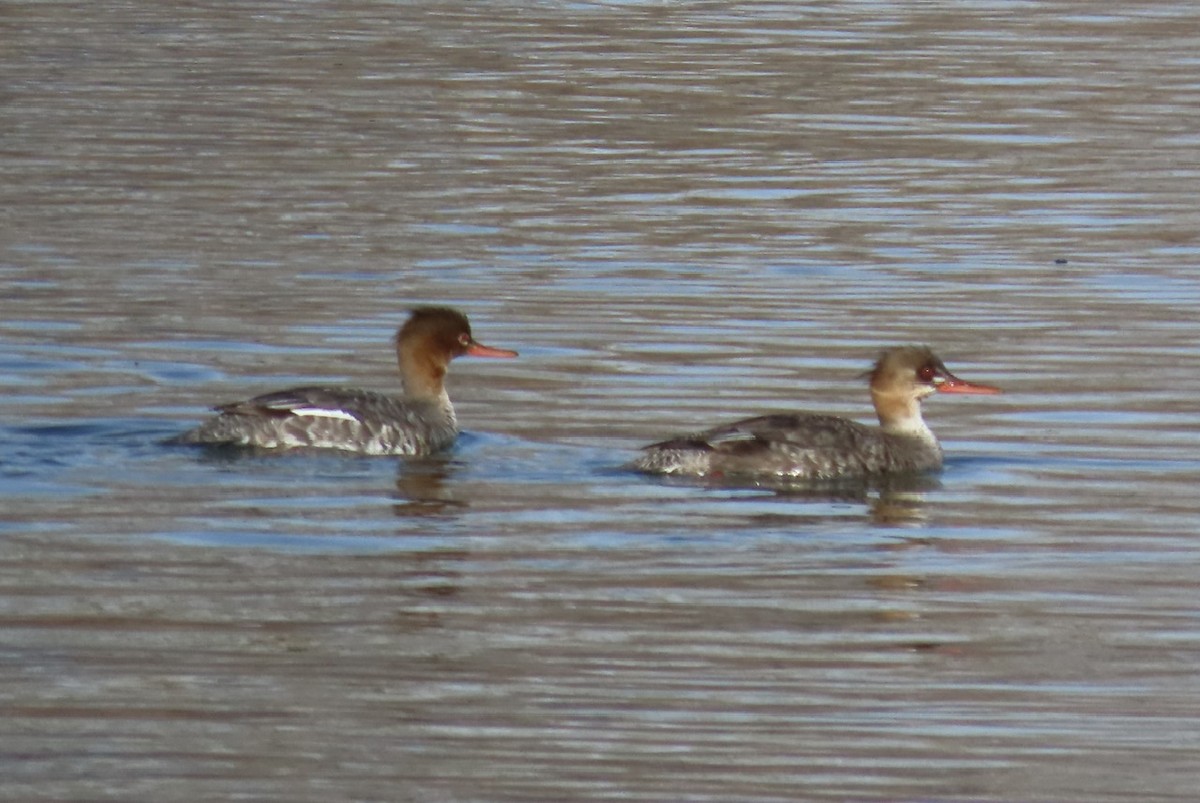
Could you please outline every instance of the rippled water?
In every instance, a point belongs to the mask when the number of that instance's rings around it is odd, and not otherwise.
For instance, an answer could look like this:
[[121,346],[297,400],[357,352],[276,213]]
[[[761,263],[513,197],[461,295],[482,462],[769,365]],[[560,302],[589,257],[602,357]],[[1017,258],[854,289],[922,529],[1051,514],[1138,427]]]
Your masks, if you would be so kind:
[[[37,3],[5,11],[0,258],[0,798],[13,799],[227,800],[1193,800],[1200,766],[1200,650],[1198,232],[1200,18],[1189,4],[959,3],[257,3],[236,5]],[[932,399],[925,412],[947,448],[946,471],[922,487],[829,495],[664,483],[619,471],[641,442],[767,410],[809,409],[870,419],[860,373],[886,344],[928,341],[960,377],[1005,387],[1004,397]],[[216,403],[308,380],[395,388],[388,338],[409,305],[431,301],[463,307],[482,341],[521,350],[519,361],[457,361],[450,384],[466,432],[453,453],[427,460],[205,454],[160,444]]]

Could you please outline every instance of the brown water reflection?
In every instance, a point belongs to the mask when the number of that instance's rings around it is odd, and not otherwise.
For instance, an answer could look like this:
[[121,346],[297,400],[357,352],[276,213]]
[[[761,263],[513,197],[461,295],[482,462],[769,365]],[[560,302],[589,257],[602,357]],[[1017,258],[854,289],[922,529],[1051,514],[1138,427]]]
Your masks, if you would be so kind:
[[[876,526],[916,524],[929,520],[924,510],[928,494],[943,488],[938,475],[900,475],[824,482],[801,482],[785,480],[748,480],[743,483],[732,482],[727,478],[639,477],[639,482],[658,483],[668,487],[689,488],[706,488],[722,492],[746,491],[750,500],[760,502],[775,497],[784,509],[811,508],[815,511],[829,505],[862,509],[867,515],[865,519]],[[791,514],[761,513],[750,518],[756,525],[771,527],[786,522],[794,526],[819,525],[827,520],[828,514],[814,512],[804,518]]]
[[[1196,11],[1172,1],[1091,10],[1069,2],[811,6],[782,3],[260,3],[244,5],[35,3],[5,9],[0,264],[0,798],[16,800],[1045,800],[1190,800],[1195,796],[1197,627],[1198,327]],[[793,409],[871,418],[858,375],[884,345],[927,341],[962,374],[1005,387],[1005,397],[927,406],[927,418],[946,446],[946,472],[927,486],[814,494],[665,484],[618,471],[642,442],[713,421]],[[213,456],[159,445],[216,401],[312,380],[394,390],[387,339],[410,304],[453,303],[522,359],[457,368],[449,383],[466,434],[453,454],[417,464],[323,456]]]
[[453,515],[464,510],[469,504],[468,500],[456,498],[453,485],[448,483],[453,479],[456,468],[455,464],[448,459],[434,458],[429,460],[411,461],[400,461],[396,477],[396,501],[392,508],[396,517],[417,517]]

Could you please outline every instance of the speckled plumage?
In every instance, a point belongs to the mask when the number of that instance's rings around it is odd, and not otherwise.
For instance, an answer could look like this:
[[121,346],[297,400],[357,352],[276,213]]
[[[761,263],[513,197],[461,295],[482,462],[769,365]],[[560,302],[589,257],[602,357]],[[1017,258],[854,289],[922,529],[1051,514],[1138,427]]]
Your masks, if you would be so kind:
[[942,462],[942,450],[936,441],[915,435],[892,434],[840,417],[802,414],[768,414],[650,445],[632,465],[637,470],[655,474],[752,476],[758,475],[811,480],[825,480],[902,471],[923,471],[939,468]]
[[906,472],[924,472],[941,468],[944,451],[921,417],[920,400],[937,391],[960,393],[996,393],[997,389],[963,382],[949,373],[939,359],[924,347],[897,347],[883,353],[870,374],[872,396],[881,427],[870,427],[844,418],[804,413],[765,415],[650,444],[630,466],[633,470],[654,474],[714,478],[766,478],[806,481],[827,481]]
[[218,415],[171,440],[174,444],[225,445],[272,449],[309,448],[333,449],[368,455],[427,455],[452,446],[458,435],[457,419],[443,382],[450,361],[464,354],[497,357],[517,356],[515,352],[484,346],[473,340],[466,317],[451,308],[422,307],[415,310],[395,338],[404,397],[350,388],[307,386],[273,392],[215,408]]
[[453,444],[459,434],[455,414],[447,398],[445,406],[425,400],[405,400],[365,390],[313,386],[279,391],[215,408],[220,414],[176,438],[176,442],[186,444],[220,444],[261,448],[320,448],[350,451],[367,455],[422,455],[439,451]]

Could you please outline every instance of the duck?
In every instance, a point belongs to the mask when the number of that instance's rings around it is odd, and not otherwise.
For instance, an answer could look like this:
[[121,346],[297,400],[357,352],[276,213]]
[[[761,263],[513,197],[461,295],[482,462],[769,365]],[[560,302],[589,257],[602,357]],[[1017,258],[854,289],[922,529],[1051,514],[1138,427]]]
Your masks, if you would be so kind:
[[742,420],[650,444],[628,467],[644,474],[714,479],[735,478],[813,482],[847,480],[899,474],[936,471],[943,466],[943,449],[922,416],[922,401],[935,394],[990,395],[1002,392],[996,387],[964,381],[953,375],[928,346],[898,346],[884,350],[866,375],[879,426],[870,426],[842,417],[809,413],[771,414]]
[[276,391],[215,407],[216,415],[169,441],[176,444],[247,447],[274,450],[305,448],[336,450],[364,455],[428,456],[454,445],[459,432],[456,416],[444,383],[450,362],[461,356],[512,358],[519,355],[516,351],[488,346],[474,339],[467,316],[457,310],[441,306],[422,306],[412,309],[406,321],[396,332],[394,341],[403,393],[397,396],[362,389],[313,385]]

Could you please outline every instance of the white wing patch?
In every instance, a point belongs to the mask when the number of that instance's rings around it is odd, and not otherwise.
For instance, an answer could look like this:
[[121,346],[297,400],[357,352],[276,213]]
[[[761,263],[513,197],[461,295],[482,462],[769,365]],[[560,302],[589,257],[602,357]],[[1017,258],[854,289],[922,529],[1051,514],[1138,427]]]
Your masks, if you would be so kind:
[[723,443],[738,442],[746,442],[756,440],[760,437],[758,434],[752,431],[746,430],[728,430],[730,431],[721,432],[705,439],[710,444],[715,445]]
[[292,414],[298,416],[305,416],[317,418],[323,418],[352,421],[360,420],[354,415],[343,410],[314,407],[286,407],[287,411]]

